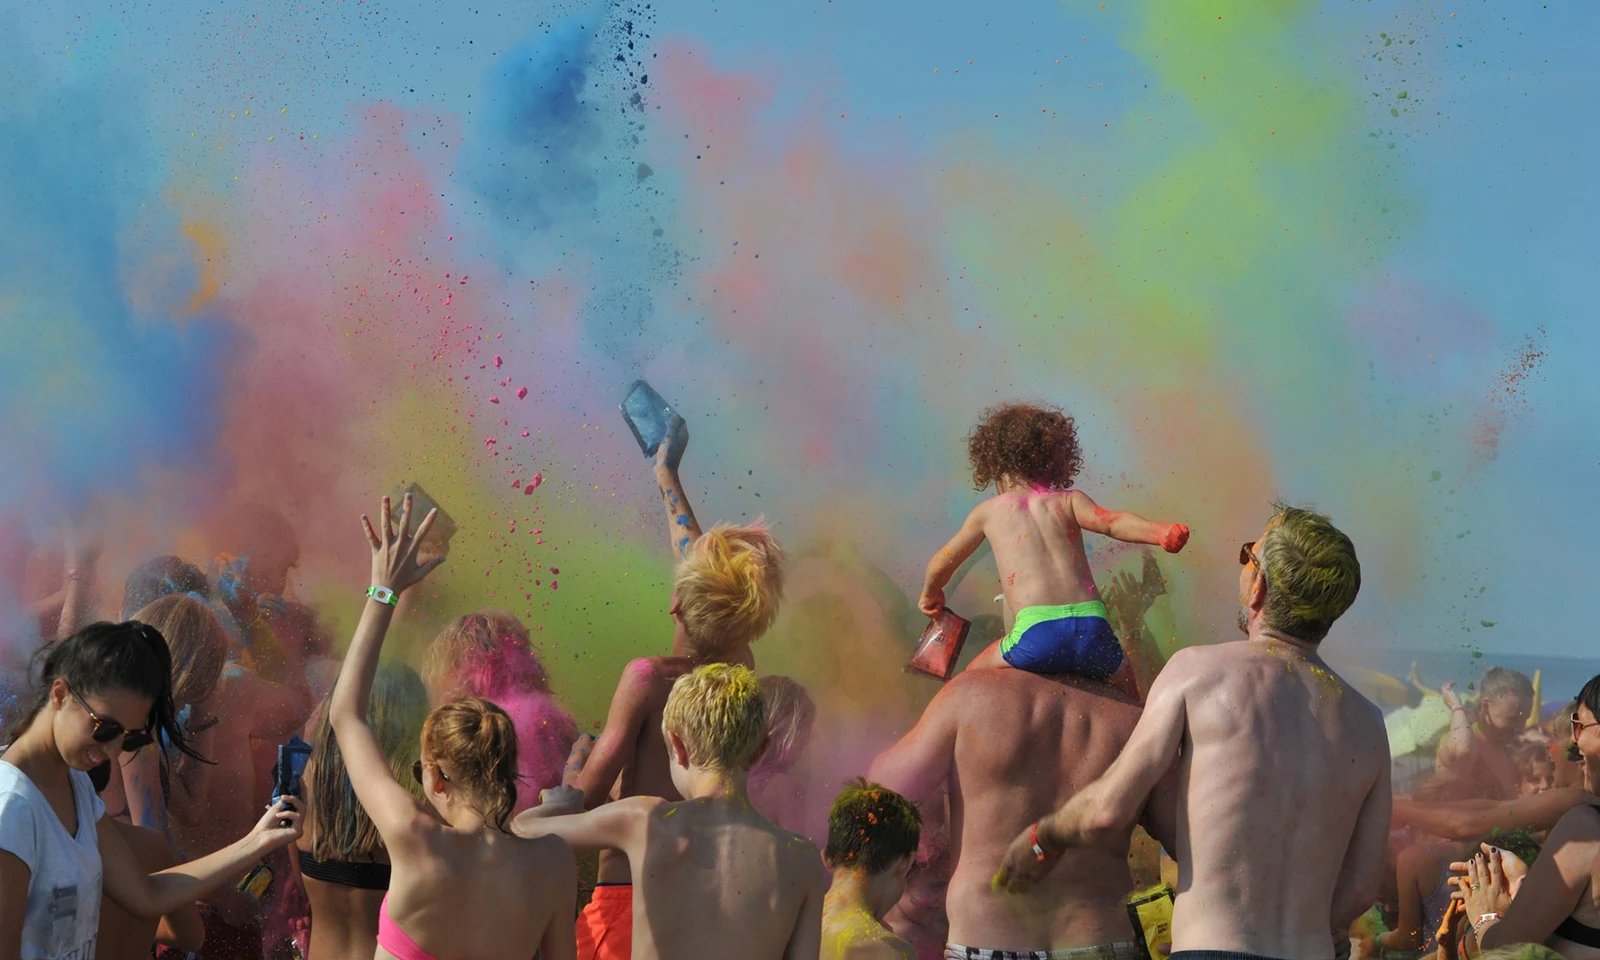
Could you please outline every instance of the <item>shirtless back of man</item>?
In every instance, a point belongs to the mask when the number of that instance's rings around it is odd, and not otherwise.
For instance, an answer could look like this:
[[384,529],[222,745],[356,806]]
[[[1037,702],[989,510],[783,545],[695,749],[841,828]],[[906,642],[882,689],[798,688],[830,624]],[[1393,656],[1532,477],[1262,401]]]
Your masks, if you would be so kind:
[[1128,941],[1133,934],[1124,902],[1133,885],[1127,862],[1132,824],[1096,845],[1067,851],[1058,867],[1028,892],[1015,895],[996,891],[990,883],[1013,838],[1104,773],[1127,741],[1140,715],[1136,703],[1108,687],[1072,676],[1048,676],[1013,670],[966,671],[951,681],[930,704],[914,731],[874,762],[869,777],[926,805],[948,789],[951,806],[954,867],[946,899],[951,943],[984,949],[1020,951],[1069,948]]
[[1387,831],[1387,817],[1362,816],[1389,801],[1387,744],[1380,712],[1302,645],[1264,638],[1180,651],[1167,666],[1159,682],[1175,684],[1182,695],[1184,735],[1179,765],[1176,857],[1181,869],[1173,919],[1174,949],[1228,949],[1276,957],[1331,957],[1334,916],[1352,909],[1337,902],[1337,884],[1351,849],[1370,845],[1357,832]]
[[1012,838],[1099,777],[1117,756],[1138,721],[1139,706],[1110,688],[1069,676],[1045,676],[1009,670],[970,672],[951,685],[958,717],[950,795],[956,863],[947,897],[951,941],[984,948],[1028,950],[1092,945],[1128,940],[1132,933],[1125,903],[1133,885],[1127,862],[1132,827],[1104,845],[1070,851],[1055,871],[1028,894],[1014,896],[994,891],[990,882]]

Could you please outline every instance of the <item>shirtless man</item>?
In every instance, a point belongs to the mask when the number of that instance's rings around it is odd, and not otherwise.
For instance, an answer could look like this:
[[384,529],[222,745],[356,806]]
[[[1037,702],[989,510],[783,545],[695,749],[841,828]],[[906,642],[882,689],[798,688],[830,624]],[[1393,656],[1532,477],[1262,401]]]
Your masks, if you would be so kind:
[[630,796],[582,813],[550,816],[543,804],[516,817],[511,827],[520,836],[559,835],[576,850],[615,850],[626,857],[636,883],[632,903],[632,959],[737,957],[746,960],[815,960],[819,954],[822,908],[829,881],[816,847],[805,838],[776,827],[753,808],[747,793],[748,774],[767,738],[763,696],[754,672],[743,666],[718,663],[698,667],[675,682],[662,712],[661,728],[675,791],[686,799],[674,802],[655,796]]
[[1129,742],[1105,775],[1014,840],[994,883],[1007,890],[1025,890],[1046,876],[1066,852],[1122,834],[1137,820],[1157,782],[1177,767],[1176,857],[1180,879],[1173,917],[1173,960],[1192,950],[1307,960],[1327,960],[1347,945],[1345,930],[1374,902],[1385,868],[1390,805],[1389,755],[1380,712],[1323,664],[1317,646],[1359,592],[1360,572],[1353,544],[1324,516],[1280,504],[1260,539],[1241,548],[1240,623],[1247,640],[1179,650],[1156,680]]
[[828,840],[823,859],[834,875],[823,906],[821,960],[917,960],[914,946],[883,924],[883,918],[902,897],[917,854],[921,818],[916,806],[896,792],[859,778],[846,784],[830,808]]
[[[750,644],[768,630],[777,615],[782,589],[782,552],[775,538],[762,526],[734,527],[719,525],[703,535],[677,476],[677,464],[689,438],[682,419],[674,415],[668,439],[658,447],[655,471],[678,564],[670,610],[674,631],[671,655],[635,659],[625,668],[613,698],[603,730],[582,770],[565,781],[583,792],[585,808],[592,809],[613,798],[639,796],[679,799],[661,726],[662,711],[675,682],[703,663],[733,663],[754,667]],[[626,960],[630,955],[630,925],[637,912],[631,905],[631,876],[627,859],[614,851],[601,850],[595,894],[577,921],[579,960]]]
[[1049,956],[1134,960],[1142,957],[1124,902],[1134,886],[1127,861],[1135,817],[1090,845],[1064,853],[1067,862],[1019,897],[992,889],[991,880],[1015,835],[1060,806],[1104,773],[1128,740],[1140,716],[1137,704],[1107,686],[1067,675],[1047,676],[1016,670],[972,670],[956,676],[935,697],[910,733],[873,762],[868,778],[927,806],[949,791],[953,868],[945,903],[950,923],[946,956],[960,960],[1004,955],[997,952],[1054,951]]

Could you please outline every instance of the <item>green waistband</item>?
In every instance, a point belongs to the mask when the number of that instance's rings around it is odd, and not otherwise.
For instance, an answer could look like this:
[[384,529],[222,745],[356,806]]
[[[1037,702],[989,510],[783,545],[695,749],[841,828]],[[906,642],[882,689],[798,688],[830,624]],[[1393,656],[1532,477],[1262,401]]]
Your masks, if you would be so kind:
[[1024,629],[1038,623],[1052,620],[1081,617],[1097,617],[1101,619],[1109,620],[1108,611],[1103,601],[1093,600],[1079,603],[1060,605],[1045,605],[1025,607],[1016,613],[1015,626]]

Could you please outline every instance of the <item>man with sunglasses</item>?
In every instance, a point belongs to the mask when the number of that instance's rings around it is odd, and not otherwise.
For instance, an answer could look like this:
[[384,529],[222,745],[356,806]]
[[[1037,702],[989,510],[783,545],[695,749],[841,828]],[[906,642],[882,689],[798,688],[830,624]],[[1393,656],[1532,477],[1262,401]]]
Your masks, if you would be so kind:
[[1173,917],[1173,960],[1224,960],[1248,956],[1326,960],[1348,949],[1347,927],[1373,903],[1384,873],[1390,812],[1389,757],[1381,713],[1323,663],[1318,645],[1357,596],[1361,573],[1352,542],[1323,515],[1280,504],[1262,536],[1240,549],[1239,624],[1247,639],[1179,650],[1156,680],[1128,744],[1106,774],[1014,840],[995,881],[1001,888],[1025,890],[1043,877],[1068,849],[1092,845],[1123,831],[1139,818],[1159,781],[1176,769],[1176,842],[1179,882]]

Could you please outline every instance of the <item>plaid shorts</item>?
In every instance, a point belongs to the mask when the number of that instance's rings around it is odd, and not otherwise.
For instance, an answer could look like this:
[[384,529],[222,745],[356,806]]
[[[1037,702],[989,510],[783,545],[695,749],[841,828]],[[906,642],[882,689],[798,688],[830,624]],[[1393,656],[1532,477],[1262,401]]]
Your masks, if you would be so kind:
[[1023,951],[1007,950],[995,950],[966,946],[950,943],[945,947],[944,960],[1147,960],[1144,950],[1137,941],[1122,941],[1105,944],[1068,949]]

